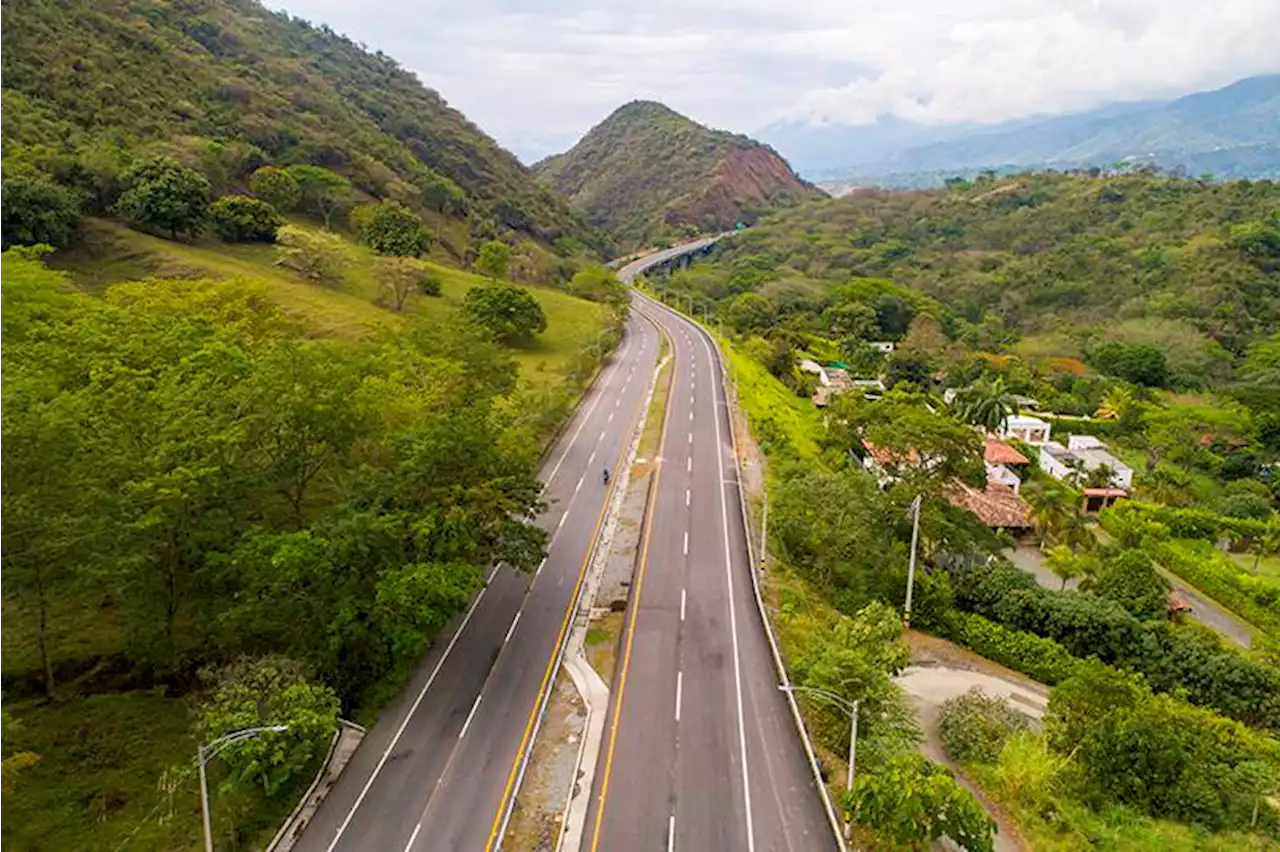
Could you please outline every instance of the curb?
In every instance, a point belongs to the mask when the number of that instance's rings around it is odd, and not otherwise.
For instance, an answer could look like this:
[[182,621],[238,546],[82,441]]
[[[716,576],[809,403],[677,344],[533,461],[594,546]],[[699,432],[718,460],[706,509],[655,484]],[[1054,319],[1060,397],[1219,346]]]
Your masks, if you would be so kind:
[[[731,417],[729,427],[734,454],[734,465],[750,563],[749,568],[755,600],[766,635],[781,686],[790,686],[790,682],[762,596],[751,536],[745,494],[743,490],[738,447]],[[841,852],[847,852],[848,848],[828,790],[822,779],[813,745],[793,693],[789,690],[782,690],[786,696],[798,734],[803,746],[834,837]],[[726,406],[737,409],[736,389],[730,401],[728,374],[719,340],[694,319],[646,295],[646,299],[686,319],[711,343],[721,370],[721,385],[726,397]]]
[[292,833],[290,829],[295,825],[302,811],[306,808],[319,785],[326,776],[345,728],[357,731],[363,736],[367,731],[364,727],[339,718],[339,724],[333,735],[327,754],[316,775],[297,805],[287,818],[266,848],[265,852],[273,852],[282,848],[286,849],[291,847],[293,838],[288,838],[291,842],[282,846],[287,837]]

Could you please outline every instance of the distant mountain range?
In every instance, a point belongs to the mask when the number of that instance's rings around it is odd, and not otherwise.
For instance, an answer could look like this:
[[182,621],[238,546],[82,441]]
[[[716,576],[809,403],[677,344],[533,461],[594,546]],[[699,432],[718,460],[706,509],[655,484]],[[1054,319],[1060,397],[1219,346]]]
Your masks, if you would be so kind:
[[714,231],[732,227],[738,222],[750,223],[763,213],[821,195],[821,191],[800,179],[773,149],[745,136],[707,128],[661,104],[649,101],[634,101],[619,108],[589,132],[567,152],[545,159],[531,167],[542,180],[569,199],[572,206],[586,215],[588,222],[613,234],[625,248],[694,231]]
[[758,132],[759,138],[777,147],[806,178],[838,184],[928,185],[949,176],[987,169],[1064,168],[1106,166],[1119,162],[1151,162],[1166,168],[1182,168],[1193,174],[1209,172],[1221,177],[1280,177],[1280,74],[1247,78],[1219,89],[1169,100],[1113,104],[1085,112],[1057,117],[1037,117],[987,126],[969,125],[925,126],[890,117],[863,126],[811,126],[801,122],[776,123]]

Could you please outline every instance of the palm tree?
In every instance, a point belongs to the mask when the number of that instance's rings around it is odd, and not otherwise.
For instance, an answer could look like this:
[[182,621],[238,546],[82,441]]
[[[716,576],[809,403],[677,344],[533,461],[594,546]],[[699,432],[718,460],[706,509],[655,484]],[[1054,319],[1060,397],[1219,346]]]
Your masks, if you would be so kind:
[[1079,577],[1083,571],[1080,559],[1074,554],[1068,546],[1060,544],[1051,548],[1045,553],[1043,562],[1062,582],[1061,589],[1065,590],[1068,581]]
[[1280,550],[1280,526],[1271,526],[1259,536],[1254,539],[1249,548],[1255,556],[1252,571],[1254,575],[1258,574],[1261,561],[1264,555],[1275,553]]
[[957,395],[956,413],[961,421],[983,428],[988,432],[997,432],[1002,428],[1009,416],[1015,412],[1016,404],[1013,395],[1006,386],[1002,377],[997,377],[989,381],[979,381]]
[[1106,394],[1102,400],[1094,416],[1100,419],[1122,420],[1134,405],[1134,397],[1131,389],[1123,385],[1118,385]]
[[1047,483],[1037,487],[1025,489],[1023,495],[1031,509],[1033,524],[1041,536],[1041,550],[1050,539],[1058,540],[1071,524],[1071,519],[1078,516],[1078,502],[1073,492],[1058,483]]

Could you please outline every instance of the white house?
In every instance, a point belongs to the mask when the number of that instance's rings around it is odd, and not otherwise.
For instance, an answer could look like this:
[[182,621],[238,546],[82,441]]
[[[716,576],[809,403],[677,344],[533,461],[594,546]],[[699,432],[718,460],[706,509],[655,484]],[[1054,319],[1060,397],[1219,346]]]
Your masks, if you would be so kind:
[[1051,424],[1044,420],[1030,415],[1016,414],[1008,417],[999,432],[999,437],[1003,440],[1014,438],[1031,445],[1037,446],[1050,442]]
[[1061,480],[1069,480],[1081,466],[1081,460],[1064,446],[1056,441],[1048,441],[1041,444],[1039,448],[1039,462],[1041,469],[1055,478]]
[[1132,487],[1133,470],[1111,454],[1103,443],[1093,436],[1085,435],[1074,435],[1069,437],[1067,447],[1055,441],[1050,441],[1040,446],[1040,462],[1042,469],[1059,480],[1068,480],[1104,466],[1111,470],[1111,475],[1108,488],[1114,490],[1126,490]]
[[879,342],[870,342],[869,345],[874,349],[885,354],[892,354],[895,350],[895,343],[888,341],[881,341]]
[[1104,466],[1111,470],[1110,487],[1128,490],[1132,488],[1133,469],[1111,454],[1105,444],[1092,435],[1071,435],[1068,439],[1067,447],[1081,462],[1086,471],[1091,471]]

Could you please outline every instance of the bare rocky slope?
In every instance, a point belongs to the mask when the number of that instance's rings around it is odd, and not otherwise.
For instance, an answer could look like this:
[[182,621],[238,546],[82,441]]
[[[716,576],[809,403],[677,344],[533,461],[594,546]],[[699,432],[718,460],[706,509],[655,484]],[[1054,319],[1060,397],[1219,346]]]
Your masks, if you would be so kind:
[[585,213],[590,224],[610,231],[624,246],[698,231],[713,231],[732,227],[739,222],[749,223],[770,210],[823,195],[820,190],[799,178],[781,156],[769,147],[747,137],[705,127],[656,102],[637,101],[623,106],[594,128],[568,152],[545,159],[534,166],[534,171],[548,184],[568,198],[573,206]]

